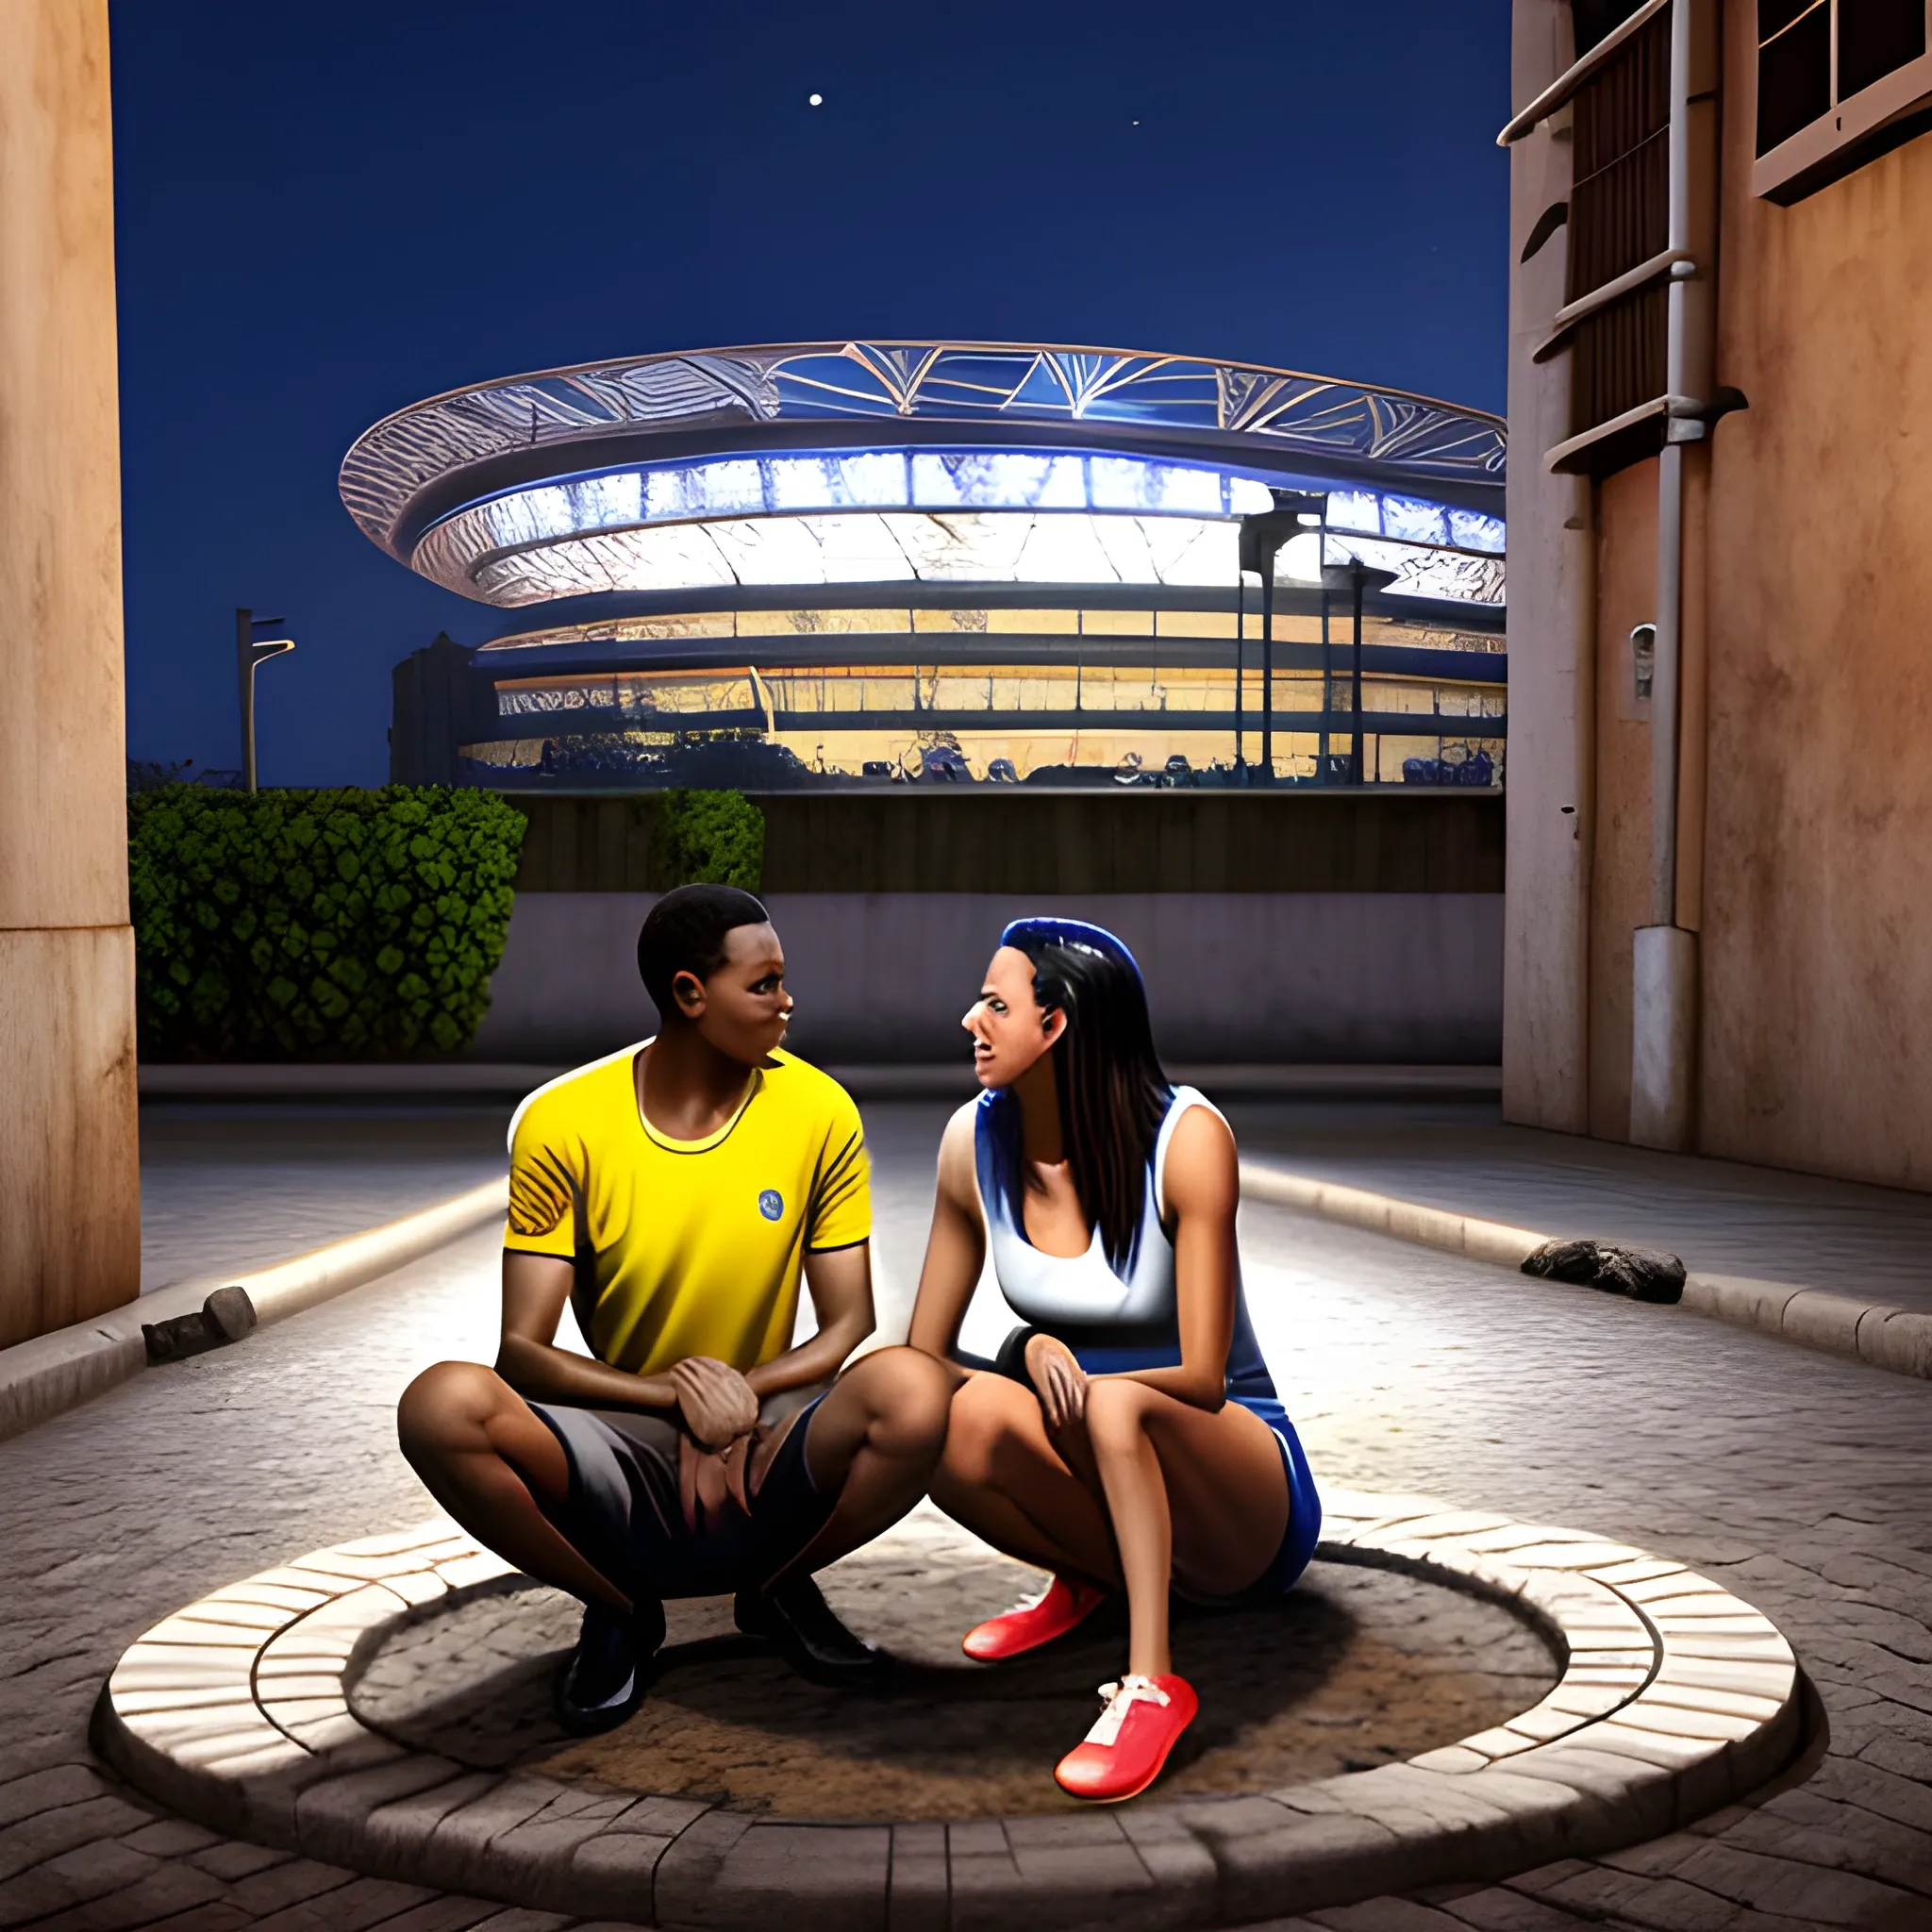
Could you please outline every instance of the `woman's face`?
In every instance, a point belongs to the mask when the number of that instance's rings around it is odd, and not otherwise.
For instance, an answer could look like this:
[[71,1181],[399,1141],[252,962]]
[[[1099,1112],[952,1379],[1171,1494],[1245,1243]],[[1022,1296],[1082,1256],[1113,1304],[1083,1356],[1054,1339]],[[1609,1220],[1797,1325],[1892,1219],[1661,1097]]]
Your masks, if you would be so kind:
[[1033,964],[1020,949],[1002,946],[992,958],[978,999],[961,1021],[974,1041],[975,1074],[984,1089],[1010,1086],[1048,1052],[1065,1030],[1066,1015],[1058,1009],[1043,1013],[1035,999]]

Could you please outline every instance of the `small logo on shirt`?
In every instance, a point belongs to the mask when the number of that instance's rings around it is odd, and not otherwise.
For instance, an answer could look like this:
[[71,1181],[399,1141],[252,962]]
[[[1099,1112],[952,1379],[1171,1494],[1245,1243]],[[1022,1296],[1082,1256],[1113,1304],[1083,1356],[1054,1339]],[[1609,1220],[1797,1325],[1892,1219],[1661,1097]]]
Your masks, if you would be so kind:
[[783,1196],[775,1190],[767,1189],[758,1195],[758,1208],[765,1219],[774,1223],[780,1220],[784,1211]]

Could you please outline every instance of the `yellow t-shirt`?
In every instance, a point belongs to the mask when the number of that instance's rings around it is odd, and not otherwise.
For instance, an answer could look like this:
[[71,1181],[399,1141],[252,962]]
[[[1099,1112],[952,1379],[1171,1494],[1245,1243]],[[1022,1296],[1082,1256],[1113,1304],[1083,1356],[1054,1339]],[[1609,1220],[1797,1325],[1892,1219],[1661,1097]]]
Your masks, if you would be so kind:
[[868,1162],[855,1103],[830,1076],[781,1051],[753,1077],[746,1100],[723,1128],[700,1142],[673,1141],[643,1120],[634,1089],[635,1045],[556,1080],[526,1098],[512,1123],[510,1196],[506,1248],[572,1259],[577,1267],[573,1304],[591,1348],[604,1362],[642,1374],[659,1374],[690,1356],[711,1356],[743,1372],[772,1359],[791,1346],[805,1254],[865,1242],[871,1223]]

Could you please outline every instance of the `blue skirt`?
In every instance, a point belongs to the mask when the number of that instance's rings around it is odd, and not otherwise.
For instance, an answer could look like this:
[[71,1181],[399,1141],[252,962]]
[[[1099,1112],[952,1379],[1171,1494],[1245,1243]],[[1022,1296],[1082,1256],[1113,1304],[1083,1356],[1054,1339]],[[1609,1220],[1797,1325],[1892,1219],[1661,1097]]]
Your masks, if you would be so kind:
[[1283,1459],[1291,1504],[1289,1523],[1274,1560],[1256,1587],[1283,1594],[1292,1587],[1311,1559],[1320,1536],[1323,1515],[1319,1493],[1296,1431],[1278,1399],[1234,1396],[1229,1398],[1257,1415],[1274,1432]]

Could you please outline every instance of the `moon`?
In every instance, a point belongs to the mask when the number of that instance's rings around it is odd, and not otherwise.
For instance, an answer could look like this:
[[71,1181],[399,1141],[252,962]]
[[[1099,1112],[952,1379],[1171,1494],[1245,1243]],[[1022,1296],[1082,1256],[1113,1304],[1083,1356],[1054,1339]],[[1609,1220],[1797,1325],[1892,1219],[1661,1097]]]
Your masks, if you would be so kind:
[[808,105],[813,108],[819,108],[823,103],[823,95],[814,92],[808,97]]

